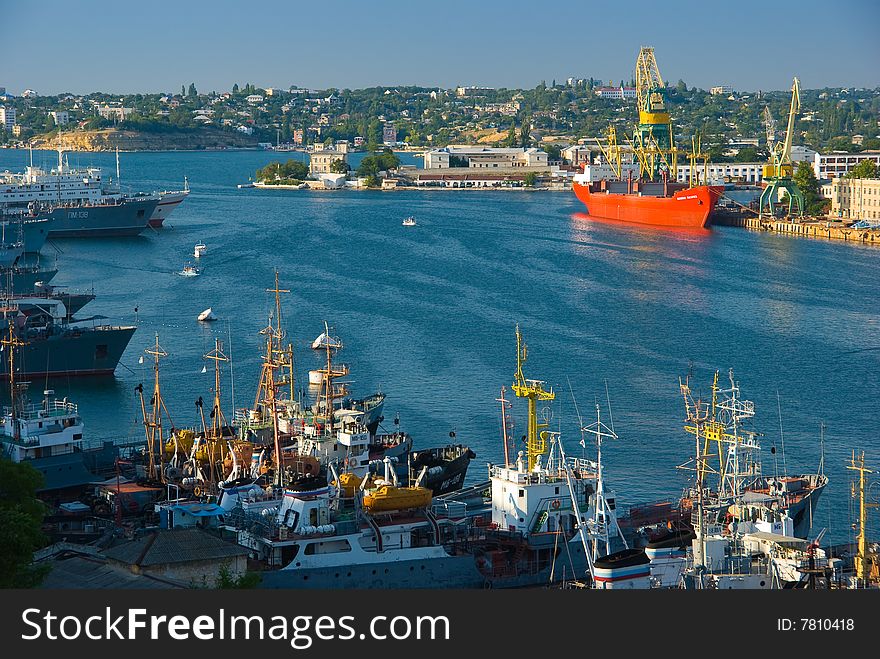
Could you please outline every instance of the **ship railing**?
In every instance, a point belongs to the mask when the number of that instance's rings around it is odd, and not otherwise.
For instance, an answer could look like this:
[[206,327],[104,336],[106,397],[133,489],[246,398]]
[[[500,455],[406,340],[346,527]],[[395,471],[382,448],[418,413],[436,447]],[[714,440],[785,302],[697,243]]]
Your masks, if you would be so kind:
[[[30,404],[21,408],[16,408],[16,415],[20,418],[28,420],[74,415],[78,415],[78,408],[77,404],[63,400],[53,400],[55,399],[39,404]],[[11,415],[13,409],[7,405],[4,409],[4,415]]]
[[595,461],[583,458],[579,458],[572,456],[567,456],[568,467],[574,470],[579,471],[582,473],[594,473],[598,472],[598,463]]

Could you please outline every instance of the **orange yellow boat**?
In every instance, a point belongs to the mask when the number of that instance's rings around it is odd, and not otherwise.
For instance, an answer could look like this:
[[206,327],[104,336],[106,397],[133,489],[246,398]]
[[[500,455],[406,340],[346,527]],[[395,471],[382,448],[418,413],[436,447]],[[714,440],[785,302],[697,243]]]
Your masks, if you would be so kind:
[[723,187],[706,185],[691,187],[675,183],[658,183],[639,181],[610,181],[604,180],[591,183],[576,181],[572,185],[577,198],[586,205],[589,215],[593,217],[660,227],[690,228],[695,229],[703,228],[708,224],[709,216],[723,191]]

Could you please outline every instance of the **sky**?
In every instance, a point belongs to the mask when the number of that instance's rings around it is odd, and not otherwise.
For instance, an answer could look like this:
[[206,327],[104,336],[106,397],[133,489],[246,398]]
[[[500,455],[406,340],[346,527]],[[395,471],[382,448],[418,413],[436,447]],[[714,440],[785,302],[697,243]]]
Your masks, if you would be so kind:
[[653,46],[663,79],[704,88],[725,84],[742,91],[790,89],[792,76],[799,76],[802,88],[880,86],[880,4],[877,0],[649,1],[569,0],[565,2],[506,0],[335,0],[234,2],[229,0],[40,0],[36,2],[0,0],[0,85],[15,95],[29,87],[41,94],[105,92],[174,92],[193,82],[200,92],[229,90],[234,83],[267,87],[352,88],[404,85],[450,88],[459,85],[526,88],[574,77],[629,81],[640,46]]

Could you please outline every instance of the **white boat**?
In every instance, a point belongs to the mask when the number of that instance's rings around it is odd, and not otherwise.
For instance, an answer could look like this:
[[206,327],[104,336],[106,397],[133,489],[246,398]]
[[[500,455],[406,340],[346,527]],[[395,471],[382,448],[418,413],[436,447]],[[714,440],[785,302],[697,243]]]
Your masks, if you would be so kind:
[[320,385],[323,381],[323,372],[320,370],[309,370],[309,385]]
[[416,226],[416,221],[414,217],[410,216],[403,220],[402,225],[405,226]]
[[208,308],[202,312],[198,316],[198,321],[204,322],[215,321],[218,319],[213,313],[212,308]]
[[199,258],[205,254],[206,250],[206,246],[204,243],[200,242],[195,245],[194,250],[194,254],[195,258]]
[[200,275],[200,270],[193,265],[187,264],[178,274],[185,277],[194,277]]

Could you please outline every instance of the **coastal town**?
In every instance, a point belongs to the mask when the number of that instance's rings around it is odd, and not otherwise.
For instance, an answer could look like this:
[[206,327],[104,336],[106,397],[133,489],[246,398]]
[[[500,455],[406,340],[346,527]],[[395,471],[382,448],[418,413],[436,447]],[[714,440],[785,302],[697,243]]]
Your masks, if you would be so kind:
[[[462,85],[451,89],[404,87],[351,90],[262,87],[235,84],[230,91],[199,93],[193,83],[176,93],[115,96],[104,94],[42,96],[30,88],[15,94],[0,86],[0,144],[10,147],[56,148],[60,141],[73,150],[133,150],[262,148],[283,154],[296,175],[282,171],[283,160],[256,176],[255,186],[304,189],[433,189],[570,190],[573,177],[587,165],[605,177],[610,126],[624,136],[636,98],[635,81],[570,78],[519,91]],[[868,229],[880,219],[880,89],[832,88],[800,91],[790,153],[794,174],[806,196],[806,217],[847,226],[864,220]],[[700,168],[708,181],[760,190],[771,147],[779,139],[788,104],[786,91],[739,91],[722,84],[703,91],[680,81],[666,84],[677,135],[700,134],[702,163],[680,161],[669,177],[684,183]],[[744,211],[749,204],[720,204],[717,221],[758,228],[773,228]],[[403,163],[393,152],[411,154],[418,162]],[[632,144],[621,143],[620,148],[635,163]]]

